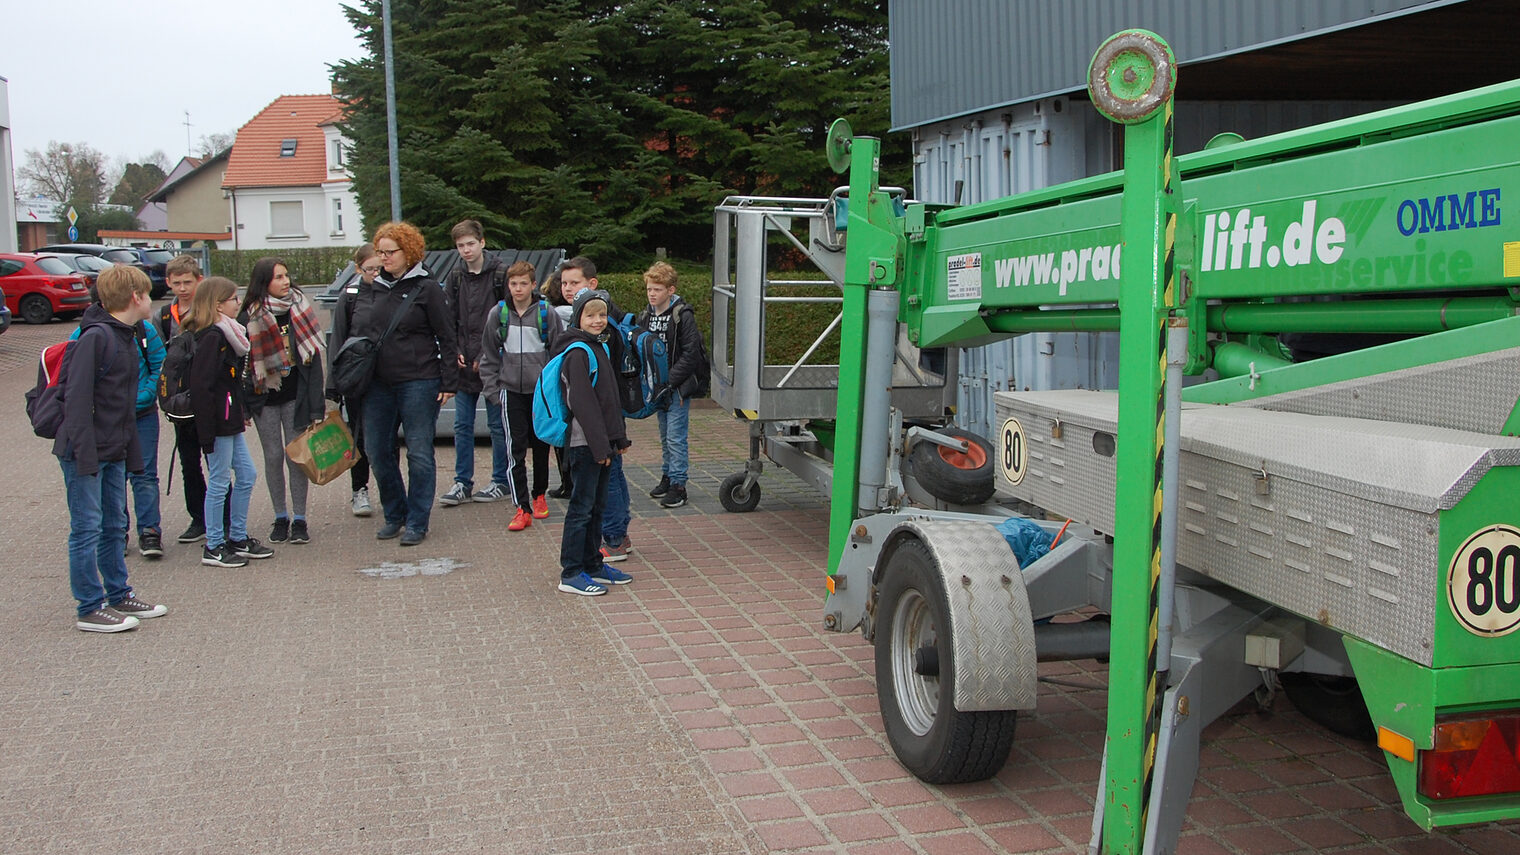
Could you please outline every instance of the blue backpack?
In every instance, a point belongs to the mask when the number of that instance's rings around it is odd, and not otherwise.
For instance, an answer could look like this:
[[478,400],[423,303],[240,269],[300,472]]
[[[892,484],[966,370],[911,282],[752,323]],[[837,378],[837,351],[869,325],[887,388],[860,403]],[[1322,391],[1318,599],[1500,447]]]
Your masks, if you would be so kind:
[[669,362],[667,346],[657,334],[638,322],[634,314],[627,314],[612,323],[622,337],[622,354],[617,360],[620,398],[625,417],[635,419],[646,418],[655,412],[658,404],[656,391],[669,383]]
[[594,387],[597,377],[597,366],[595,356],[588,343],[577,341],[548,361],[536,382],[533,395],[532,412],[534,431],[541,440],[553,446],[563,448],[568,444],[572,416],[566,400],[566,390],[562,381],[562,372],[565,356],[573,350],[580,349],[586,354],[590,367],[591,380]]

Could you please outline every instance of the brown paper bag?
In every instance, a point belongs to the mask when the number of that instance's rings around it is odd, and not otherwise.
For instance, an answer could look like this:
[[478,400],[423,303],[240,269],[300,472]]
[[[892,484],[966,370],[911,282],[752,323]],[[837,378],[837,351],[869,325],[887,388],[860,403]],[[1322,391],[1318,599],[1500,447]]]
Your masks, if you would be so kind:
[[285,446],[285,453],[306,475],[311,482],[318,485],[326,484],[356,465],[358,454],[351,434],[337,409],[328,410],[323,420],[314,424]]

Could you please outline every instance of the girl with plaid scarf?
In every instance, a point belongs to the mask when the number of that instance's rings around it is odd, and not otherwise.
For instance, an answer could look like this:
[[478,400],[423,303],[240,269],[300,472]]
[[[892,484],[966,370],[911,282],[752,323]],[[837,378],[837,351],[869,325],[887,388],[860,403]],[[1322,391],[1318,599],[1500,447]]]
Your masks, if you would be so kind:
[[[287,267],[280,258],[266,257],[255,262],[242,308],[249,339],[248,369],[249,405],[262,445],[265,475],[275,516],[269,536],[270,542],[300,544],[309,543],[306,513],[309,479],[285,454],[284,447],[324,414],[323,340],[318,316],[312,301],[291,282]],[[287,479],[290,502],[286,503]]]

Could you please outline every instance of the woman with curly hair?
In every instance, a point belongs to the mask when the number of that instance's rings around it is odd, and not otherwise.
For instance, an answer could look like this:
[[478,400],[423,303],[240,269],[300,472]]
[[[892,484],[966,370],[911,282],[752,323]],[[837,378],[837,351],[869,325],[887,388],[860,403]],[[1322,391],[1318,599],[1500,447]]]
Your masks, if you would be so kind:
[[[417,228],[405,222],[388,222],[376,230],[372,243],[383,268],[370,287],[356,295],[349,335],[379,340],[395,320],[394,328],[380,345],[374,374],[363,403],[365,449],[378,485],[385,522],[376,537],[383,540],[400,536],[403,547],[419,544],[427,535],[436,481],[436,466],[433,444],[438,408],[454,394],[457,380],[457,354],[443,289],[423,266],[424,240]],[[401,474],[397,439],[399,427],[405,430],[407,454],[407,480]]]

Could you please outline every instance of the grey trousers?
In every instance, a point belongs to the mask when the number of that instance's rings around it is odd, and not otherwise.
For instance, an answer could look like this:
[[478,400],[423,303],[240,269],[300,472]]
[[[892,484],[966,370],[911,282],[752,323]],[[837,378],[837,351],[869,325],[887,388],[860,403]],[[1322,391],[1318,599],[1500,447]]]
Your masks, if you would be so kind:
[[284,447],[298,436],[308,425],[294,425],[296,401],[292,400],[280,405],[266,405],[254,418],[263,452],[264,466],[264,479],[267,485],[276,518],[288,516],[285,498],[286,472],[289,472],[290,505],[293,515],[305,519],[308,490],[310,483],[305,474],[285,454]]

